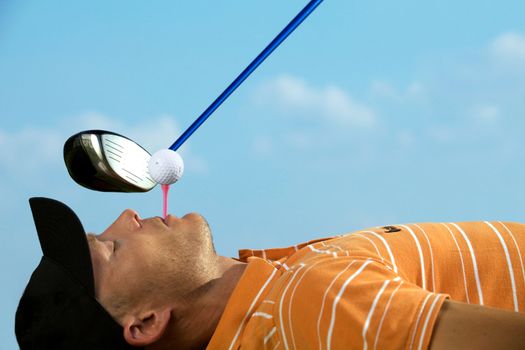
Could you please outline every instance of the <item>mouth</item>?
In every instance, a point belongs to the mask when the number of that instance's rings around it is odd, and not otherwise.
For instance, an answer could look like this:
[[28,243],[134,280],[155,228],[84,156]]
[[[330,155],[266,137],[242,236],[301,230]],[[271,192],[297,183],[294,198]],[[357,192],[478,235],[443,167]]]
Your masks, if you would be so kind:
[[165,219],[159,216],[156,216],[152,218],[153,220],[160,221],[163,225],[168,226],[168,218],[165,218]]
[[163,218],[159,216],[155,217],[158,218],[164,225],[169,227],[171,223],[175,221],[180,219],[175,216],[170,214],[169,214],[165,217],[167,218]]

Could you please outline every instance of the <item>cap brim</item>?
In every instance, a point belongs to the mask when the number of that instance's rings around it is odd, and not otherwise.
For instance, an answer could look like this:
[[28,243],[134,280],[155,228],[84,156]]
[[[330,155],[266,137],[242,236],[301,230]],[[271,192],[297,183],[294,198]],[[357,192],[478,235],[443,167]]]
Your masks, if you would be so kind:
[[95,293],[93,271],[89,248],[84,229],[79,219],[73,211],[63,203],[52,199],[40,197],[34,197],[29,200],[41,248],[44,256],[55,261],[69,271],[76,280],[94,297]]

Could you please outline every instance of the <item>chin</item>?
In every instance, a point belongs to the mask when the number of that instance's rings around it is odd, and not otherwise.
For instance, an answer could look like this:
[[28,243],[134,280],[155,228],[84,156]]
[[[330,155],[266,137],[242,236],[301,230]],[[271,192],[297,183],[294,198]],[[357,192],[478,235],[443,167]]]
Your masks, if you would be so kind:
[[186,214],[181,218],[186,218],[190,219],[199,218],[204,219],[199,213],[195,212],[191,212]]

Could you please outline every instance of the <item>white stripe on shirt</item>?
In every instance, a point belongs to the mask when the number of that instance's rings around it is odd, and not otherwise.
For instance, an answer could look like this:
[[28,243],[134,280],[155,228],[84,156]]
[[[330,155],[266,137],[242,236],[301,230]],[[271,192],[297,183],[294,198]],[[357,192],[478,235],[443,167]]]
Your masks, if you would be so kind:
[[460,257],[462,270],[464,282],[465,293],[466,297],[466,301],[470,304],[468,288],[468,284],[467,284],[465,268],[462,252],[456,239],[455,236],[452,231],[447,225],[443,223],[442,225],[446,228],[452,237],[454,241],[458,251]]
[[318,261],[310,266],[305,271],[299,279],[293,289],[290,297],[288,311],[288,319],[290,330],[290,338],[292,339],[293,349],[296,349],[295,340],[293,332],[292,321],[291,317],[292,313],[292,306],[293,300],[295,293],[296,290],[302,280],[311,269],[320,263],[326,262],[323,260],[320,261]]
[[483,295],[480,283],[480,280],[478,270],[477,263],[474,251],[472,247],[471,243],[466,234],[456,223],[451,223],[453,226],[457,228],[462,235],[468,246],[471,255],[474,271],[475,277],[478,293],[479,299],[479,303],[480,305],[484,305],[483,300]]
[[320,332],[320,326],[323,313],[326,299],[327,295],[331,288],[343,273],[347,271],[355,262],[355,260],[349,264],[341,271],[338,273],[327,287],[323,296],[321,307],[319,314],[317,325],[317,332],[319,344],[319,349],[323,348],[322,347],[322,342]]
[[266,344],[271,337],[275,334],[276,330],[276,329],[275,325],[270,331],[264,338],[264,342],[265,346]]
[[256,296],[253,300],[247,312],[238,328],[236,333],[233,338],[228,349],[230,350],[234,348],[233,347],[238,338],[243,327],[247,319],[255,305],[257,301],[266,287],[267,287],[270,282],[275,275],[277,271],[275,268],[272,273],[265,282],[263,286],[260,289]]
[[368,233],[369,233],[380,239],[386,248],[389,254],[391,261],[392,264],[394,268],[394,272],[398,273],[397,265],[396,265],[394,257],[392,252],[386,240],[381,236],[375,232],[373,231],[363,231],[361,232]]
[[409,349],[412,349],[413,347],[414,342],[416,333],[418,328],[419,323],[425,307],[428,301],[432,294],[428,294],[423,303],[418,314],[415,325],[414,326],[412,335],[409,347]]
[[426,329],[428,325],[429,320],[433,310],[437,302],[440,298],[440,295],[436,295],[436,296],[430,307],[429,311],[428,311],[426,319],[421,332],[420,339],[419,343],[418,350],[421,350],[422,348],[423,342],[425,335]]
[[306,246],[312,251],[316,253],[332,255],[335,259],[337,257],[337,253],[335,252],[333,252],[327,249],[328,250],[322,250],[315,248],[311,245]]
[[361,237],[369,241],[374,247],[379,257],[383,260],[384,260],[376,244],[369,238],[361,234],[354,234],[351,236],[356,236]]
[[399,225],[402,227],[406,229],[410,234],[414,240],[416,244],[420,259],[421,271],[422,288],[425,290],[427,289],[426,286],[426,277],[424,259],[420,243],[415,234],[411,228],[405,225]]
[[298,274],[301,269],[304,268],[305,264],[301,263],[300,266],[295,272],[288,283],[281,296],[279,304],[279,312],[280,324],[282,331],[282,338],[285,349],[288,349],[288,343],[286,337],[285,327],[283,321],[283,313],[282,309],[285,296],[287,292],[293,281]]
[[327,346],[327,350],[330,350],[331,346],[331,341],[335,322],[337,306],[338,303],[347,286],[373,261],[367,260],[361,267],[344,282],[339,291],[333,302],[332,307],[332,313],[329,327],[326,340]]
[[362,331],[363,343],[363,350],[367,350],[368,346],[367,345],[366,333],[367,333],[371,318],[374,312],[380,297],[381,296],[385,289],[391,281],[392,280],[388,280],[384,281],[382,286],[375,298],[370,309]]
[[261,312],[256,312],[252,314],[252,317],[262,317],[268,319],[272,319],[273,317],[273,316],[267,313]]
[[517,250],[521,267],[524,285],[525,285],[525,272],[523,260],[520,249],[516,241],[514,236],[507,226],[504,224],[505,223],[499,222],[506,230],[511,237]]
[[[401,281],[392,293],[384,309],[383,314],[379,323],[374,343],[374,350],[376,350],[379,337],[383,322],[385,318],[389,308],[391,302],[395,294],[404,282],[402,281]],[[393,280],[396,281],[396,279]]]
[[427,242],[429,248],[431,261],[432,285],[432,291],[435,291],[436,287],[435,276],[435,267],[434,263],[432,245],[431,247],[430,241],[426,232],[417,224],[414,225],[420,229],[423,234]]
[[519,308],[517,298],[517,293],[516,289],[515,278],[513,269],[512,264],[508,250],[508,248],[503,238],[499,232],[490,222],[486,221],[485,220],[485,224],[486,224],[491,227],[491,228],[497,236],[501,244],[504,251],[508,267],[511,283],[513,294],[514,307],[514,311],[518,312]]

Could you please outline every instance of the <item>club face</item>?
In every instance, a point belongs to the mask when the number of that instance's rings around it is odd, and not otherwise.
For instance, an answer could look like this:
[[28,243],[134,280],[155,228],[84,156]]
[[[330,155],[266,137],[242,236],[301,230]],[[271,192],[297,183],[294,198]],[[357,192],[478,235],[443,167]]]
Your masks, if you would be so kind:
[[121,135],[112,132],[101,130],[89,130],[75,134],[68,139],[64,146],[64,160],[70,176],[79,184],[89,189],[107,192],[145,192],[151,190],[156,184],[151,178],[148,171],[148,162],[151,156],[146,150],[131,140]]

